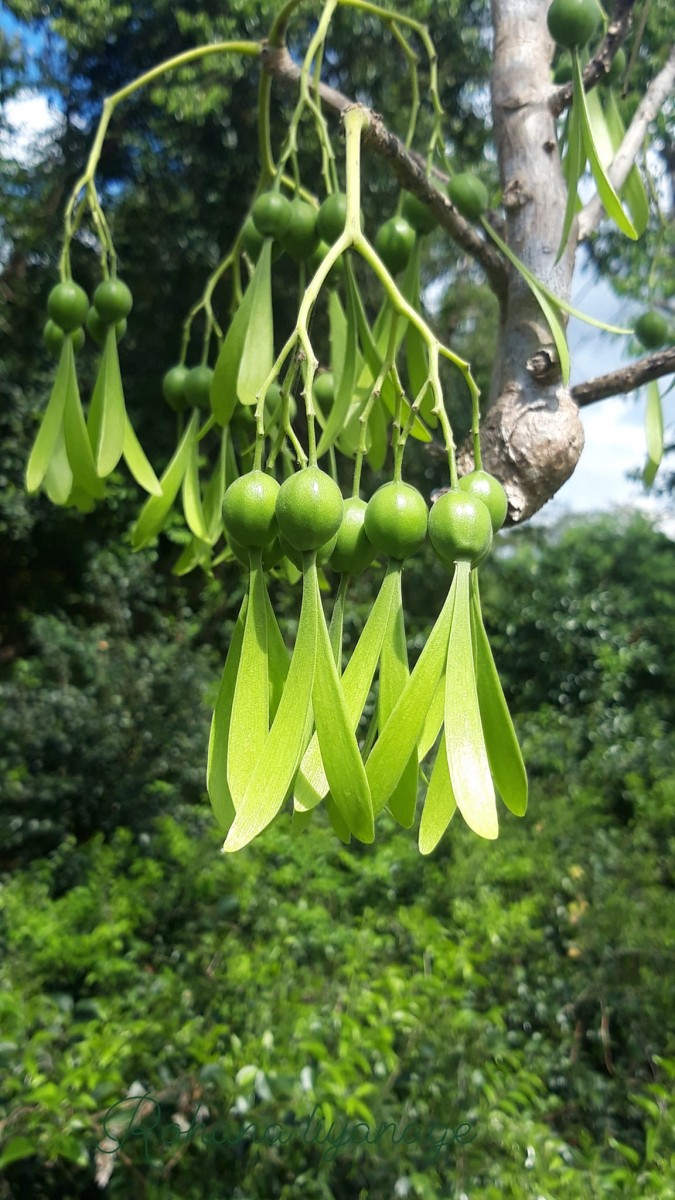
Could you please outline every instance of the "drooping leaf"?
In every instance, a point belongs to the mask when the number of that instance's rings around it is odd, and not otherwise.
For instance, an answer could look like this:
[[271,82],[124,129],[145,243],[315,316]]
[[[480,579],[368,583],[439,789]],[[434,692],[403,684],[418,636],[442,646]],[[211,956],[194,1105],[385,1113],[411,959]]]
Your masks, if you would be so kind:
[[180,488],[187,465],[192,444],[198,428],[199,413],[194,409],[174,453],[160,481],[162,492],[160,496],[152,495],[146,502],[132,531],[132,546],[137,550],[147,545],[162,529]]
[[637,240],[638,234],[631,221],[624,210],[619,197],[605,171],[593,137],[593,131],[588,111],[580,61],[577,54],[573,53],[574,90],[573,103],[579,106],[581,130],[584,146],[590,167],[597,186],[600,199],[607,214],[630,240]]
[[647,447],[647,462],[643,470],[643,480],[645,487],[649,488],[653,483],[663,456],[664,446],[664,428],[662,404],[657,380],[651,380],[647,386],[647,399],[645,417],[645,428]]
[[563,169],[567,190],[567,197],[560,242],[555,262],[560,260],[565,249],[577,209],[578,185],[584,170],[586,159],[578,105],[574,98],[566,125],[567,139],[567,151],[563,163]]
[[132,476],[141,487],[151,495],[162,496],[162,488],[153,468],[145,454],[127,415],[125,419],[125,427],[123,449],[123,457]]
[[196,437],[191,442],[182,483],[182,497],[183,511],[187,525],[195,537],[208,544],[210,540],[210,532],[203,511],[199,473],[199,443]]
[[328,303],[330,358],[330,365],[333,376],[334,390],[338,388],[342,375],[346,358],[348,333],[347,320],[338,294],[334,291],[330,291]]
[[68,460],[63,428],[61,424],[58,434],[44,478],[44,490],[51,502],[59,506],[67,505],[72,493],[73,483],[73,475]]
[[290,656],[282,636],[266,587],[265,589],[265,599],[267,618],[267,644],[269,664],[269,718],[271,723],[275,716],[279,706],[288,674],[290,662]]
[[251,292],[250,305],[237,376],[236,391],[239,401],[244,405],[255,405],[257,394],[271,371],[274,361],[274,335],[272,301],[271,268],[272,240],[266,239],[259,257],[254,274],[246,293]]
[[172,574],[180,577],[188,574],[199,566],[208,571],[212,565],[212,549],[210,545],[197,538],[193,535],[172,567]]
[[94,498],[101,498],[104,493],[104,486],[97,473],[93,452],[83,412],[77,380],[73,344],[69,338],[64,340],[64,349],[69,359],[69,363],[63,417],[63,426],[68,459],[73,475],[74,486],[80,488]]
[[214,371],[210,394],[212,411],[218,423],[222,426],[228,425],[237,405],[237,380],[254,297],[251,280],[233,317],[219,352]]
[[420,763],[429,753],[437,739],[442,727],[444,716],[445,694],[445,675],[443,674],[437,685],[432,701],[426,714],[418,746],[418,758]]
[[[25,481],[27,493],[32,494],[38,491],[44,479],[59,438],[63,438],[63,418],[68,381],[71,368],[71,355],[68,350],[71,339],[65,336],[59,359],[57,372],[49,400],[27,463]],[[62,446],[65,452],[65,440]]]
[[[348,845],[351,840],[351,836],[348,824],[341,814],[330,793],[326,798],[326,810],[331,824],[337,836],[343,843]],[[305,817],[309,819],[314,811],[310,809],[303,812],[294,809],[294,817]]]
[[127,419],[119,359],[116,330],[114,323],[106,327],[103,349],[88,414],[87,425],[89,436],[94,453],[97,473],[104,479],[117,467],[124,450]]
[[269,731],[269,695],[270,691],[267,640],[268,618],[265,582],[260,550],[250,553],[249,600],[238,674],[235,686],[229,728],[227,763],[227,776],[228,786],[236,809],[242,800],[256,763],[262,754]]
[[482,838],[495,839],[498,835],[498,822],[495,795],[485,743],[479,705],[472,644],[470,610],[470,563],[461,561],[455,566],[456,596],[448,645],[447,660],[444,728],[449,776],[457,806],[469,827]]
[[[639,168],[634,163],[620,192],[630,212],[633,223],[639,237],[643,234],[649,222],[649,201]],[[607,99],[605,115],[614,151],[618,150],[625,133],[625,129],[613,88],[606,89]]]
[[207,789],[212,807],[218,823],[224,831],[228,830],[234,818],[235,810],[227,779],[227,760],[230,722],[236,682],[238,676],[248,603],[248,594],[243,601],[229,646],[211,724],[207,765]]
[[456,810],[456,803],[449,775],[445,733],[441,738],[427,790],[420,822],[419,837],[419,849],[422,854],[429,854],[435,849],[446,830]]
[[387,432],[387,420],[384,406],[381,397],[376,399],[371,409],[368,421],[368,442],[367,459],[373,471],[378,472],[383,468],[386,458],[388,445]]
[[[396,592],[382,646],[379,668],[378,701],[378,727],[383,730],[409,678],[409,672],[401,588],[401,571],[399,569]],[[388,803],[388,808],[394,818],[405,828],[409,828],[413,823],[416,805],[418,781],[418,767],[417,754],[414,750]]]
[[223,848],[228,853],[243,848],[272,821],[279,811],[292,785],[311,730],[311,704],[316,656],[318,616],[317,609],[318,589],[310,576],[315,569],[313,558],[306,556],[303,576],[303,597],[295,644],[283,695],[262,752],[255,765],[244,796]]
[[497,790],[508,809],[517,816],[523,816],[527,810],[528,792],[527,776],[521,752],[482,620],[477,572],[472,572],[471,583],[471,624],[479,707],[485,742],[490,768]]
[[344,425],[353,397],[356,381],[358,345],[356,303],[354,289],[350,284],[351,275],[348,270],[346,275],[347,283],[346,334],[343,352],[344,358],[335,385],[334,400],[317,448],[317,457],[323,455],[336,441]]

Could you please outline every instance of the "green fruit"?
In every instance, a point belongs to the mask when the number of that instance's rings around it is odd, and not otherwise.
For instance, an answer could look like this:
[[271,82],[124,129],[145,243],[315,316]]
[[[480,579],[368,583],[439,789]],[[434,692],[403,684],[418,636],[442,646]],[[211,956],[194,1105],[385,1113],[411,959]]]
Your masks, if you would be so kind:
[[185,395],[188,406],[206,409],[210,409],[210,394],[213,375],[213,370],[203,363],[189,370],[184,385]]
[[428,509],[423,497],[414,487],[405,483],[393,481],[382,486],[376,491],[367,504],[364,524],[366,535],[377,553],[382,553],[397,561],[403,561],[421,547],[426,536],[428,520]]
[[476,496],[458,491],[449,491],[442,495],[432,507],[429,519],[429,536],[438,557],[449,565],[459,561],[469,561],[474,565],[486,555],[492,543],[493,535],[491,516],[486,504]]
[[275,422],[281,415],[281,405],[282,401],[281,388],[277,382],[273,382],[269,387],[265,396],[264,405],[264,413],[268,421]]
[[622,79],[626,69],[626,55],[624,50],[620,46],[613,59],[608,72],[599,81],[600,85],[605,86],[609,86],[620,81]]
[[[104,344],[107,329],[109,326],[103,320],[95,307],[91,306],[87,315],[86,324],[86,329],[93,341],[100,347]],[[127,325],[127,320],[123,318],[116,323],[116,339],[118,343],[126,333]]]
[[128,316],[133,306],[133,300],[131,292],[127,285],[121,280],[117,278],[111,278],[99,284],[94,293],[93,304],[102,321],[107,324],[115,324]]
[[506,493],[500,482],[493,476],[482,470],[475,470],[462,477],[459,481],[459,489],[479,498],[486,506],[490,514],[493,532],[497,532],[503,525],[508,511],[508,501]]
[[587,44],[594,32],[600,19],[600,10],[595,0],[554,0],[548,10],[547,21],[549,32],[557,44],[569,49],[579,49]]
[[235,480],[228,488],[223,501],[223,521],[228,537],[246,549],[253,548],[262,548],[269,545],[277,534],[277,522],[275,512],[275,505],[279,491],[279,485],[275,479],[260,470],[254,470]]
[[332,372],[326,371],[314,377],[313,390],[314,397],[323,412],[331,408],[334,400],[334,378]]
[[242,230],[242,249],[246,252],[253,262],[257,262],[261,250],[264,242],[264,238],[259,232],[251,215],[249,215],[244,223]]
[[312,256],[319,243],[319,236],[317,230],[317,210],[311,205],[296,197],[291,203],[291,218],[289,226],[281,239],[281,243],[285,252],[296,261],[304,261]]
[[185,365],[176,365],[166,372],[162,381],[162,394],[167,404],[176,412],[184,411],[187,406],[187,399],[185,391],[185,386],[189,371]]
[[285,196],[278,192],[267,192],[258,197],[253,206],[251,215],[257,231],[264,237],[271,237],[279,239],[284,235],[290,224],[292,216],[292,208],[291,203]]
[[488,191],[482,181],[474,174],[466,172],[455,175],[448,184],[448,190],[449,198],[462,216],[469,220],[476,220],[487,210],[489,203]]
[[345,501],[342,520],[337,535],[335,547],[330,558],[330,565],[334,571],[351,575],[358,575],[372,563],[375,553],[365,529],[366,502],[356,496]]
[[346,195],[338,192],[326,198],[320,206],[317,217],[317,230],[320,237],[330,246],[339,238],[344,231],[346,221],[347,203]]
[[295,549],[302,551],[318,550],[338,532],[343,512],[343,500],[338,486],[331,477],[316,466],[311,466],[297,472],[284,481],[279,491],[276,504],[276,512],[280,533]]
[[48,315],[59,328],[65,332],[72,332],[83,325],[86,319],[89,307],[89,303],[86,291],[70,280],[58,284],[51,290],[47,303]]
[[384,223],[378,231],[375,241],[375,248],[380,258],[391,274],[397,274],[404,270],[409,261],[415,241],[415,231],[404,217],[393,217]]
[[403,197],[402,208],[402,214],[412,228],[420,235],[431,233],[437,226],[436,220],[430,208],[411,193],[406,192]]
[[[303,566],[302,559],[302,553],[294,547],[291,544],[284,536],[280,534],[278,539],[282,554],[288,558],[298,570],[302,570]],[[337,540],[337,533],[332,538],[319,548],[316,557],[316,566],[324,566],[328,561],[333,553]]]
[[573,75],[573,68],[571,59],[569,53],[563,52],[554,71],[553,80],[555,84],[560,85],[571,82]]
[[[58,357],[62,348],[65,336],[64,331],[51,319],[46,322],[43,331],[43,338],[48,349],[55,357]],[[81,327],[72,331],[72,341],[75,352],[77,352],[83,347],[85,339],[84,331]]]
[[660,313],[653,311],[649,311],[642,314],[635,323],[634,332],[642,346],[648,349],[656,349],[662,346],[668,339],[668,323]]

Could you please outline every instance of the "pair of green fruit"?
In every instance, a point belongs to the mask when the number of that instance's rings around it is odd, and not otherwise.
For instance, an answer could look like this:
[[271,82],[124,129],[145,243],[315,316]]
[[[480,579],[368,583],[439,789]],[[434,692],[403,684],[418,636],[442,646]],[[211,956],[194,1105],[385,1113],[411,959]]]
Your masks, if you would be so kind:
[[462,478],[458,489],[444,493],[429,513],[424,499],[416,489],[398,480],[383,485],[367,503],[355,496],[345,502],[335,481],[318,467],[312,465],[292,475],[281,484],[258,469],[231,483],[223,503],[224,527],[236,550],[267,549],[278,538],[280,555],[290,549],[290,558],[319,551],[336,571],[356,575],[365,569],[379,553],[402,563],[421,546],[428,532],[437,555],[448,564],[468,559],[474,566],[488,554],[494,533],[504,523],[507,507],[506,495],[498,481],[484,471],[475,471]]
[[56,285],[49,294],[47,305],[49,319],[44,327],[43,336],[48,349],[55,355],[59,355],[65,335],[72,335],[73,345],[76,351],[82,348],[85,339],[84,326],[98,346],[103,344],[107,329],[110,325],[115,325],[118,342],[126,330],[126,320],[134,304],[131,291],[121,279],[114,277],[100,283],[96,288],[91,307],[86,291],[71,280],[65,280]]
[[167,370],[162,381],[162,393],[167,404],[176,412],[181,412],[190,407],[209,410],[211,405],[211,386],[214,374],[213,369],[204,363],[190,369],[182,363]]

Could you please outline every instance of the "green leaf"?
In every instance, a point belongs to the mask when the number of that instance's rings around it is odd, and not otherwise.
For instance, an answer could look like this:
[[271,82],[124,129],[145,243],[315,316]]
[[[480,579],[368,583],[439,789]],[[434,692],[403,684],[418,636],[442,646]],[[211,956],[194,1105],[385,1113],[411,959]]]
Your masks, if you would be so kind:
[[228,831],[235,815],[235,810],[227,779],[227,760],[230,722],[236,682],[238,677],[249,596],[245,596],[233,632],[228,651],[210,728],[207,767],[207,790],[216,819],[223,830]]
[[90,405],[87,423],[89,436],[94,452],[97,473],[102,478],[107,477],[117,466],[124,450],[127,418],[120,369],[116,330],[114,325],[109,325],[106,330],[103,350]]
[[339,296],[335,291],[330,291],[328,302],[329,330],[330,354],[330,365],[333,376],[334,391],[337,391],[343,373],[347,350],[348,331],[347,320]]
[[191,572],[198,566],[202,566],[204,570],[208,570],[212,565],[212,551],[211,546],[196,537],[192,536],[172,568],[172,574],[181,577]]
[[443,674],[437,685],[432,701],[426,714],[418,746],[418,759],[420,764],[432,748],[442,727],[444,716],[445,694],[445,674]]
[[440,742],[424,802],[419,831],[419,849],[422,854],[429,854],[435,849],[446,830],[456,810],[456,803],[449,774],[445,732]]
[[386,459],[388,445],[386,412],[381,398],[377,398],[372,407],[368,420],[368,437],[369,441],[367,453],[368,462],[374,472],[380,471],[383,467]]
[[196,436],[190,444],[185,471],[182,482],[182,500],[184,516],[189,529],[198,538],[208,544],[210,540],[210,533],[203,510],[199,474],[199,443]]
[[162,492],[160,496],[152,495],[146,502],[132,531],[132,545],[135,550],[145,547],[160,532],[173,505],[181,485],[188,463],[191,447],[198,428],[199,414],[194,410],[184,430],[177,447],[160,481]]
[[376,816],[392,796],[411,756],[415,752],[426,714],[446,662],[448,641],[455,599],[456,583],[454,578],[446,601],[405,687],[376,742],[366,764],[366,773],[370,784],[374,810]]
[[329,629],[329,635],[335,663],[340,676],[342,672],[342,648],[344,616],[348,579],[347,575],[341,575],[338,590],[333,607]]
[[579,55],[573,52],[574,89],[573,104],[579,106],[581,130],[584,146],[597,187],[599,196],[607,214],[630,240],[637,240],[638,235],[632,223],[624,210],[617,194],[605,171],[593,137],[593,131],[588,111]]
[[123,457],[132,476],[139,485],[151,495],[162,496],[162,488],[153,468],[145,454],[127,415],[126,414],[123,450]]
[[[343,843],[348,845],[351,840],[351,835],[346,821],[345,821],[330,794],[326,798],[326,811],[329,817],[330,822],[337,836]],[[294,810],[294,819],[298,817],[305,817],[310,818],[313,810],[302,812],[298,810]]]
[[269,666],[269,708],[270,722],[274,719],[280,703],[288,673],[290,662],[290,656],[280,631],[267,589],[265,588],[265,598],[267,618],[267,642]]
[[23,1136],[17,1136],[9,1139],[5,1145],[0,1158],[0,1169],[2,1169],[10,1164],[33,1156],[37,1156],[38,1152],[38,1148],[35,1142],[28,1138]]
[[560,242],[556,258],[556,264],[560,259],[565,249],[577,209],[578,184],[584,170],[586,159],[578,105],[574,99],[572,105],[566,127],[567,133],[567,151],[563,164],[563,171],[567,188],[567,197]]
[[211,408],[216,419],[221,426],[228,426],[237,404],[237,380],[254,296],[252,280],[249,284],[238,308],[232,319],[218,356],[211,385]]
[[365,770],[340,681],[322,608],[315,567],[312,579],[316,593],[317,619],[317,638],[315,671],[312,698],[317,737],[326,775],[334,803],[349,829],[362,842],[369,843],[374,840],[374,824],[372,803]]
[[[621,192],[631,214],[633,224],[639,236],[643,234],[649,222],[649,202],[643,181],[638,167],[634,164],[631,169]],[[605,116],[612,141],[614,151],[618,150],[624,137],[625,129],[616,98],[614,89],[610,88],[607,92],[607,104]]]
[[239,401],[244,405],[255,405],[257,395],[268,376],[274,363],[274,337],[271,274],[272,239],[265,239],[253,276],[246,293],[251,292],[250,305],[237,376],[236,391]]
[[312,574],[315,569],[313,556],[305,556],[305,569],[303,573],[303,597],[295,644],[283,695],[262,752],[254,768],[245,793],[223,848],[228,853],[244,847],[271,822],[280,810],[291,787],[311,731],[311,704],[316,656],[318,616],[317,605],[319,592]]
[[508,809],[517,816],[523,816],[527,810],[528,792],[527,775],[518,742],[482,619],[477,572],[471,572],[471,627],[475,658],[478,700],[487,753],[491,772],[498,792]]
[[[382,646],[379,668],[378,711],[378,726],[380,730],[384,729],[387,720],[394,708],[409,678],[409,672],[401,588],[401,568],[396,572],[397,580],[396,592]],[[417,754],[414,750],[388,803],[389,812],[403,827],[408,828],[414,823],[418,782],[418,767]]]
[[653,380],[647,384],[647,399],[645,415],[645,428],[648,459],[643,471],[643,482],[648,489],[653,483],[663,456],[664,446],[664,427],[661,397],[657,381]]
[[[30,494],[36,493],[42,484],[58,441],[63,438],[63,418],[67,388],[71,366],[71,354],[67,351],[72,339],[66,335],[60,355],[58,368],[49,400],[27,463],[25,481],[26,490]],[[65,451],[65,440],[62,447]]]
[[317,448],[317,457],[321,456],[334,444],[343,428],[352,401],[356,383],[357,361],[357,319],[355,289],[351,280],[351,274],[347,270],[347,295],[346,334],[342,366],[335,384],[334,400]]
[[236,809],[243,798],[256,763],[262,754],[269,731],[269,696],[270,692],[267,639],[268,619],[265,582],[260,550],[250,551],[249,600],[238,674],[235,687],[229,727],[227,766],[227,782]]
[[[370,690],[377,666],[392,604],[395,598],[396,578],[396,568],[390,564],[368,618],[341,679],[342,688],[352,728],[357,728]],[[313,736],[304,757],[295,784],[295,807],[301,810],[314,807],[328,794],[329,788],[322,761],[317,736]]]
[[80,488],[97,499],[104,495],[104,486],[97,472],[90,440],[84,417],[77,381],[75,362],[72,339],[64,339],[64,352],[68,355],[69,363],[63,418],[63,424],[66,448],[75,486]]
[[44,489],[51,502],[59,506],[67,506],[73,487],[73,475],[68,461],[63,426],[61,425],[59,429],[57,440],[54,446],[44,479]]
[[498,822],[495,796],[483,731],[478,698],[471,633],[470,606],[470,563],[461,562],[456,565],[456,597],[448,646],[447,659],[444,726],[449,775],[457,806],[468,826],[481,837],[494,840],[498,835]]

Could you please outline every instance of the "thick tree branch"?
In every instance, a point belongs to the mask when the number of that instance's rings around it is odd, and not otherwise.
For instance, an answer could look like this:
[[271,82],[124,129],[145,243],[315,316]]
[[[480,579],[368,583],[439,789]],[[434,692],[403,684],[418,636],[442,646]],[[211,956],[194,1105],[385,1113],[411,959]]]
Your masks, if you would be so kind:
[[[401,185],[429,205],[441,227],[446,230],[457,244],[479,263],[498,298],[503,299],[506,291],[507,275],[506,267],[497,251],[478,234],[475,227],[461,216],[447,198],[431,184],[425,173],[424,160],[413,152],[408,151],[401,140],[387,129],[379,115],[371,112],[368,128],[364,133],[364,142],[388,162]],[[275,79],[286,86],[297,87],[301,69],[293,61],[286,48],[266,45],[262,57],[263,67]],[[327,108],[340,116],[354,101],[323,82],[320,86],[321,99]]]
[[[616,5],[604,39],[594,56],[584,69],[583,76],[585,90],[589,91],[594,87],[608,74],[615,56],[626,37],[630,27],[635,0],[620,0]],[[554,89],[549,102],[552,114],[557,118],[572,103],[573,87],[571,82]]]
[[[607,173],[615,189],[619,191],[625,182],[635,161],[646,135],[649,124],[659,113],[663,105],[675,88],[675,47],[672,47],[666,65],[651,81]],[[585,207],[579,215],[578,224],[578,236],[580,241],[588,237],[597,227],[605,211],[597,194]]]
[[649,382],[675,372],[675,347],[670,347],[656,352],[615,371],[574,386],[571,390],[571,395],[580,407],[585,406],[614,395],[628,393]]

